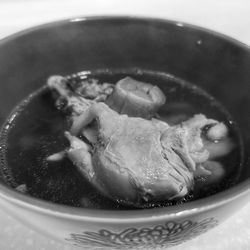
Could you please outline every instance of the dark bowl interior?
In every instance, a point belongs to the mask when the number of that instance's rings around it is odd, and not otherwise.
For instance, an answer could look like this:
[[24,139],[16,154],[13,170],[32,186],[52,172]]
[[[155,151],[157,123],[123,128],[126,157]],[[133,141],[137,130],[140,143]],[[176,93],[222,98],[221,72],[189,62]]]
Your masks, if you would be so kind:
[[[224,105],[238,123],[244,141],[245,151],[245,157],[240,181],[247,179],[250,175],[249,161],[250,135],[249,131],[250,125],[250,100],[249,96],[250,90],[250,51],[248,47],[234,40],[216,33],[193,26],[170,21],[141,18],[112,17],[104,18],[90,18],[77,21],[69,20],[41,26],[17,34],[5,39],[0,42],[0,122],[1,126],[15,106],[29,94],[40,87],[45,83],[48,76],[58,74],[65,75],[80,71],[107,68],[138,68],[166,72],[199,86],[208,92]],[[1,176],[1,182],[9,185],[4,172],[3,162],[0,170]]]

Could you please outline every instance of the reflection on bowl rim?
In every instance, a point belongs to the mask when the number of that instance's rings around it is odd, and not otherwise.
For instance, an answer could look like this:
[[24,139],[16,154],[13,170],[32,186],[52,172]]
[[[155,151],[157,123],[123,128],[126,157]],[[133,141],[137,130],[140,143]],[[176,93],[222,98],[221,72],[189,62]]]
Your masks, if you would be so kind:
[[[178,205],[161,208],[126,210],[118,210],[92,209],[63,205],[47,201],[23,194],[4,184],[0,183],[0,198],[11,203],[46,214],[50,214],[56,216],[78,220],[88,221],[128,223],[134,221],[147,221],[158,220],[162,218],[168,218],[168,219],[180,216],[190,215],[212,209],[234,200],[249,193],[250,193],[250,178],[225,190],[217,193],[210,196]],[[47,27],[54,27],[72,22],[82,22],[94,20],[98,21],[107,20],[126,20],[145,21],[171,24],[183,28],[185,27],[205,32],[235,44],[243,49],[250,50],[249,46],[235,39],[220,33],[201,27],[183,22],[157,18],[137,16],[111,16],[103,16],[77,17],[55,21],[32,27],[16,33],[0,40],[0,46],[16,38]]]

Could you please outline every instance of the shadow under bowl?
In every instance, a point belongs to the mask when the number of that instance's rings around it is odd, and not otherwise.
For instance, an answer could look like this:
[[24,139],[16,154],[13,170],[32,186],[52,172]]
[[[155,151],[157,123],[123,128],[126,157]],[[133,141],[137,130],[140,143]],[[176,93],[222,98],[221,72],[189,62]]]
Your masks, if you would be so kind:
[[31,93],[41,87],[49,76],[57,74],[65,75],[84,70],[90,70],[108,68],[137,68],[160,72],[165,72],[197,85],[209,93],[222,103],[236,121],[242,134],[245,151],[240,180],[236,185],[211,196],[176,206],[152,209],[111,211],[107,210],[89,209],[66,206],[42,200],[17,192],[10,184],[5,172],[5,163],[1,160],[0,177],[0,205],[10,214],[37,230],[62,241],[81,246],[100,246],[108,249],[170,246],[181,243],[207,231],[222,222],[246,203],[248,199],[250,187],[250,164],[249,160],[250,138],[250,97],[250,49],[246,45],[218,33],[180,22],[146,18],[124,17],[91,17],[60,21],[36,27],[13,35],[0,41],[0,122],[2,126],[11,112],[17,104]]

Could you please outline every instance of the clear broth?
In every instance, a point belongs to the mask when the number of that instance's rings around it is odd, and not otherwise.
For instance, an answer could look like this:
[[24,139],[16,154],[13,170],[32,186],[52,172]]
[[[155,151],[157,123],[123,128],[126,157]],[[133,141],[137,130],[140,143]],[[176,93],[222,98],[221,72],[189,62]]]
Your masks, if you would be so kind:
[[[43,87],[33,93],[18,105],[7,120],[1,131],[0,137],[1,145],[0,153],[2,165],[2,173],[6,181],[14,188],[20,185],[25,184],[28,190],[27,194],[42,199],[66,205],[99,209],[135,209],[110,200],[104,197],[99,193],[81,176],[76,168],[70,161],[66,159],[60,162],[51,163],[46,161],[46,157],[67,147],[68,143],[64,137],[64,131],[67,130],[69,125],[64,114],[56,109],[54,100],[50,91],[47,87]],[[228,112],[224,109],[222,105],[206,92],[196,86],[176,77],[165,73],[134,69],[127,69],[125,70],[98,70],[90,72],[82,72],[76,77],[91,78],[98,79],[100,83],[107,82],[115,84],[117,81],[126,76],[130,76],[135,79],[150,83],[154,85],[158,85],[165,94],[167,98],[166,104],[159,110],[159,115],[165,119],[170,123],[175,123],[186,119],[197,113],[203,113],[208,117],[222,121],[229,127],[230,135],[236,145],[235,149],[228,155],[219,159],[226,170],[226,177],[219,183],[215,185],[194,191],[179,201],[166,201],[160,204],[151,204],[150,207],[166,206],[173,205],[205,197],[227,188],[236,183],[239,177],[243,150],[241,137],[236,124]]]

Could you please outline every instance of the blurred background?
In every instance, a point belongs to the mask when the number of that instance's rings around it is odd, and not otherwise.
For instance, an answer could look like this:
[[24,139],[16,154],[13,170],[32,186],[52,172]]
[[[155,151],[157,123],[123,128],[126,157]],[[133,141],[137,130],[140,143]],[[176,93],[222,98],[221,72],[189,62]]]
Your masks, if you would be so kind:
[[0,38],[22,29],[42,23],[76,16],[105,15],[134,15],[158,17],[183,21],[184,22],[189,22],[225,33],[238,39],[246,43],[250,44],[250,31],[249,27],[250,21],[249,15],[250,11],[250,2],[247,0],[186,0],[132,0],[123,1],[119,0],[0,0]]
[[[97,15],[121,15],[144,16],[163,18],[190,23],[220,32],[236,39],[250,46],[250,1],[246,0],[182,0],[93,0],[4,0],[0,0],[0,39],[19,31],[40,24],[57,20]],[[250,216],[248,211],[250,210],[250,204],[249,204],[223,224],[208,233],[182,245],[170,249],[177,250],[197,250],[202,248],[204,250],[214,250],[218,249],[223,250],[245,250],[250,249]],[[63,245],[45,237],[29,229],[10,217],[0,208],[0,250],[67,250],[80,249]]]

